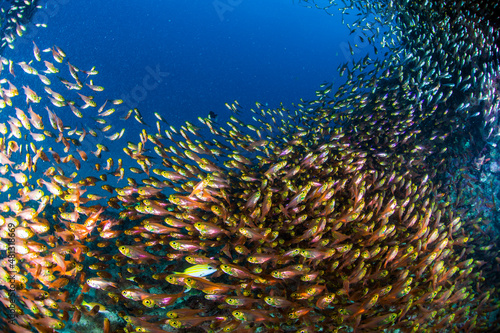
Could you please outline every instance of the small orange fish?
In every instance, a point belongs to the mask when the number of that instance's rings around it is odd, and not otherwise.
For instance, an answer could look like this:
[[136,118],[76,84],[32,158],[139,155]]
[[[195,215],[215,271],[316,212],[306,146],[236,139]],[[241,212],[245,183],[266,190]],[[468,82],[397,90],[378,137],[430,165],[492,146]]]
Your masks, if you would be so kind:
[[207,294],[221,294],[226,293],[230,290],[236,288],[233,286],[224,284],[216,283],[209,281],[204,278],[190,276],[184,278],[184,283],[190,288],[200,290]]
[[141,301],[151,296],[152,294],[146,292],[141,289],[136,288],[132,288],[130,289],[126,289],[121,291],[122,296],[123,296],[128,299],[136,301]]
[[149,253],[143,250],[136,246],[124,245],[123,245],[118,248],[120,252],[121,253],[125,256],[134,260],[143,261],[151,260],[158,261],[162,258]]
[[189,328],[197,326],[206,321],[212,321],[210,322],[221,321],[226,321],[228,317],[210,316],[190,316],[188,317],[181,317],[174,319],[170,319],[166,320],[166,324],[178,329],[183,328]]
[[151,308],[156,306],[159,307],[166,307],[173,304],[177,299],[184,295],[184,291],[181,292],[177,294],[159,294],[151,295],[146,298],[142,300],[142,304],[147,307]]
[[30,101],[34,103],[39,103],[41,99],[34,91],[27,86],[23,86],[24,92],[26,96],[26,101],[27,103]]
[[270,316],[268,311],[262,310],[255,310],[257,309],[247,310],[240,309],[233,311],[232,314],[236,319],[240,321],[253,322],[267,321],[272,322],[278,322],[278,319]]
[[110,287],[117,288],[118,288],[117,284],[115,282],[111,282],[101,278],[93,277],[95,278],[91,278],[87,279],[87,285],[91,287],[91,288],[105,290]]

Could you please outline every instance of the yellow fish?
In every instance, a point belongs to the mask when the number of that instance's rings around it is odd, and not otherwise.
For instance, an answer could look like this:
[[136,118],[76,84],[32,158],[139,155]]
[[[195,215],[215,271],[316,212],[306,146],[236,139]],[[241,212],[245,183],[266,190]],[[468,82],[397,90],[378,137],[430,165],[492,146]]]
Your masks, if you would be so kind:
[[97,304],[99,307],[99,313],[109,313],[104,305],[100,304],[101,303],[91,302],[87,302],[84,300],[83,299],[82,305],[86,307],[87,307],[88,311],[91,311]]
[[[174,272],[174,274],[183,274],[188,275],[194,277],[204,277],[212,274],[216,272],[218,270],[217,269],[207,264],[198,264],[187,268],[182,272]],[[186,285],[187,289],[183,292],[189,292],[192,288]]]
[[212,274],[216,272],[218,270],[217,269],[207,264],[198,264],[187,268],[182,272],[174,272],[174,274],[182,274],[189,275],[195,277],[204,277]]

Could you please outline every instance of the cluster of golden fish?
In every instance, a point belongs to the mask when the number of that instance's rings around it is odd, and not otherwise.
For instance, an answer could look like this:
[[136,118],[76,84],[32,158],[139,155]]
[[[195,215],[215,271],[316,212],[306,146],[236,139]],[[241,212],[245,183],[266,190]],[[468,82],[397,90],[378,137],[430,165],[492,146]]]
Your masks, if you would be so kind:
[[[482,100],[495,104],[499,96],[486,87],[492,84],[490,58],[494,35],[470,20],[470,30],[484,32],[486,42],[479,46],[455,27],[463,21],[434,24],[425,16],[436,11],[428,1],[371,7],[352,1],[359,9],[380,14],[379,24],[400,17],[395,39],[411,36],[417,25],[403,14],[421,9],[417,18],[430,38],[404,41],[402,51],[384,35],[382,48],[389,45],[389,60],[373,61],[367,56],[352,66],[340,66],[341,75],[348,70],[347,80],[331,99],[332,85],[321,86],[316,100],[300,103],[296,110],[266,109],[257,102],[252,122],[241,121],[242,107],[236,102],[227,105],[232,114],[224,126],[209,118],[200,118],[200,126],[187,122],[178,129],[170,125],[157,113],[156,132],[141,130],[138,143],[128,142],[123,156],[92,165],[87,152],[102,160],[109,149],[98,140],[118,140],[124,135],[124,128],[108,136],[111,125],[106,117],[117,115],[105,106],[122,104],[120,100],[106,100],[97,108],[99,98],[76,92],[89,88],[93,93],[105,90],[88,79],[98,71],[84,71],[69,63],[59,46],[42,51],[34,44],[34,61],[18,62],[2,57],[1,90],[3,113],[11,115],[1,126],[0,157],[3,200],[0,224],[2,260],[0,267],[2,318],[0,329],[11,332],[49,332],[70,327],[75,331],[89,331],[89,326],[80,326],[82,317],[105,332],[170,332],[174,331],[247,332],[360,332],[383,331],[422,332],[485,331],[492,327],[498,304],[499,271],[498,234],[488,222],[479,202],[491,205],[468,188],[466,162],[473,158],[465,148],[466,120],[474,119],[470,104]],[[67,114],[93,121],[79,129],[66,126],[62,120]],[[24,87],[25,104],[15,84],[36,78],[43,89]],[[140,124],[144,122],[138,110],[130,110],[123,119],[133,116]],[[71,78],[64,79],[58,64],[67,64]],[[449,42],[435,35],[454,32]],[[451,70],[468,71],[454,77]],[[40,115],[40,108],[48,110],[48,117]],[[478,116],[492,119],[486,110]],[[484,54],[484,63],[474,64]],[[452,143],[466,153],[450,148]]]

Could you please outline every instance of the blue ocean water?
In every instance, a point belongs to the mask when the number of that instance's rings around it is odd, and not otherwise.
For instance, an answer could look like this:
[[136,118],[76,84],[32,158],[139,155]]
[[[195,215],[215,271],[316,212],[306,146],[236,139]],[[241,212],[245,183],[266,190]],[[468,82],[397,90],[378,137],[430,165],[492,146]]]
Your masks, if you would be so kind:
[[[243,122],[251,121],[256,101],[263,103],[265,109],[279,107],[281,103],[293,111],[293,103],[316,98],[315,92],[322,83],[333,83],[335,90],[345,79],[340,80],[337,70],[342,63],[357,61],[365,56],[372,48],[361,45],[345,24],[352,23],[357,17],[354,10],[344,16],[335,9],[332,16],[315,8],[308,8],[306,3],[292,0],[267,1],[263,0],[165,1],[103,1],[49,0],[40,2],[41,9],[36,12],[26,33],[18,39],[14,50],[5,49],[5,56],[17,62],[33,60],[33,40],[39,48],[48,52],[45,58],[51,58],[49,47],[56,45],[66,53],[68,62],[82,70],[96,69],[100,74],[90,77],[94,84],[104,87],[105,91],[94,94],[99,108],[107,99],[123,99],[124,103],[116,107],[117,112],[106,119],[114,126],[106,135],[125,129],[123,138],[116,142],[110,142],[101,136],[86,141],[81,149],[88,152],[90,163],[83,165],[103,164],[104,160],[90,154],[100,142],[105,144],[116,158],[128,141],[138,141],[139,129],[135,120],[121,121],[130,109],[138,108],[151,133],[156,131],[157,112],[173,126],[180,127],[186,120],[200,127],[197,117],[206,117],[211,110],[218,115],[220,123],[225,123],[232,113],[224,104],[238,101],[244,111],[239,117]],[[83,110],[84,119],[76,118],[67,107],[55,110],[66,126],[89,130],[103,128],[96,125],[97,113],[92,109]],[[51,88],[70,95],[74,101],[82,101],[75,91],[69,91],[53,76]],[[36,76],[30,76],[27,82],[14,82],[19,88],[25,84],[39,92],[45,88]],[[71,80],[65,59],[58,76]],[[45,104],[36,106],[35,111],[46,115],[45,106],[55,107],[46,99]],[[357,41],[358,47],[354,56],[348,50],[348,43],[355,45]],[[87,177],[93,170],[81,170],[78,175]],[[45,28],[35,26],[41,23],[47,24]]]
[[[68,58],[58,65],[62,73],[50,76],[55,90],[65,93],[82,106],[82,102],[74,91],[67,91],[56,77],[68,78],[69,74],[66,61],[83,70],[97,69],[101,74],[88,78],[80,73],[82,79],[105,88],[103,93],[90,92],[85,86],[85,95],[94,94],[99,107],[108,99],[123,99],[125,103],[116,107],[118,111],[108,119],[114,128],[107,135],[125,127],[125,136],[117,142],[102,139],[103,133],[96,139],[88,138],[82,143],[89,156],[89,162],[84,165],[88,169],[77,172],[82,177],[93,174],[92,163],[104,164],[105,158],[119,156],[127,141],[138,142],[138,132],[144,126],[137,126],[133,118],[126,122],[120,120],[130,109],[137,108],[141,113],[149,133],[156,133],[154,113],[160,114],[172,125],[178,127],[188,121],[198,124],[196,117],[206,117],[211,110],[219,115],[219,121],[224,122],[232,113],[223,105],[237,100],[242,107],[239,119],[250,122],[253,114],[249,111],[257,100],[272,110],[282,104],[288,108],[302,99],[311,100],[316,98],[315,92],[321,84],[333,82],[334,90],[346,79],[338,79],[337,67],[346,62],[352,63],[364,57],[372,48],[356,34],[351,34],[348,25],[360,17],[353,12],[343,15],[339,12],[331,16],[298,0],[265,1],[261,0],[165,1],[104,1],[48,0],[39,2],[42,8],[36,13],[27,33],[16,40],[14,50],[5,49],[5,56],[14,61],[15,70],[21,72],[18,61],[32,62],[33,41],[45,51],[56,45],[66,52]],[[94,109],[81,110],[86,116],[82,119],[75,117],[67,107],[57,109],[48,102],[44,95],[43,103],[32,107],[46,118],[45,105],[55,110],[66,126],[77,129],[98,129],[104,127],[94,121],[99,117]],[[14,77],[8,76],[20,90],[25,85],[43,93],[43,85],[36,76],[20,76]],[[105,143],[111,152],[102,159],[90,155],[100,143]],[[70,164],[56,164],[59,169],[73,172],[75,168]],[[35,28],[36,23],[47,23],[47,28]],[[352,55],[347,47],[356,45]],[[51,148],[48,142],[44,147],[46,152]],[[98,294],[93,290],[88,294],[92,297]],[[138,180],[146,176],[142,174],[134,178]],[[149,144],[147,154],[153,155]],[[33,63],[40,69],[42,63]],[[71,324],[66,328],[71,332]],[[138,165],[130,164],[126,168]]]
[[[211,110],[221,115],[230,113],[223,104],[237,100],[244,107],[251,108],[257,100],[275,108],[281,101],[286,105],[298,102],[299,98],[312,99],[319,84],[335,80],[339,64],[348,60],[341,46],[349,39],[347,26],[341,24],[341,14],[332,17],[317,9],[306,8],[302,2],[288,0],[272,1],[258,0],[226,1],[101,1],[52,0],[41,3],[43,7],[36,15],[33,22],[47,22],[48,28],[33,28],[28,35],[18,41],[16,47],[20,59],[28,53],[31,59],[32,38],[41,49],[57,45],[67,53],[69,62],[78,67],[89,69],[94,66],[100,72],[94,83],[105,87],[106,96],[125,99],[124,108],[138,107],[147,123],[155,124],[154,112],[159,112],[175,125],[204,116]],[[151,70],[160,73],[155,82],[147,83]]]

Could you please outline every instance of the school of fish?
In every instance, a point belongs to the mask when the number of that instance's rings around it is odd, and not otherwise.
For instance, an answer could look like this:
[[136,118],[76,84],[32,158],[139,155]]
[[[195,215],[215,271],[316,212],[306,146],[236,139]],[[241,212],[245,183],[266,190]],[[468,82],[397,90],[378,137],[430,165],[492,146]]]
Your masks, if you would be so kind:
[[[96,68],[79,68],[59,46],[33,44],[33,53],[21,61],[0,57],[0,312],[0,331],[7,332],[153,332],[492,332],[500,328],[500,225],[493,183],[478,180],[487,177],[484,165],[495,156],[500,134],[500,35],[495,17],[500,8],[496,2],[455,0],[451,1],[335,1],[301,0],[300,6],[322,9],[329,15],[357,15],[354,23],[347,23],[355,41],[346,43],[345,53],[353,59],[338,67],[340,87],[322,83],[315,99],[271,109],[258,102],[254,108],[245,108],[236,101],[227,104],[227,122],[208,117],[176,127],[169,125],[166,114],[154,113],[156,124],[149,127],[139,109],[121,111],[123,101],[106,95]],[[2,9],[2,50],[15,48],[17,38],[23,36],[39,2],[16,0],[9,10]],[[120,154],[110,154],[110,144],[123,148]],[[253,122],[242,122],[242,113],[252,113]],[[140,130],[129,134],[130,121]]]

